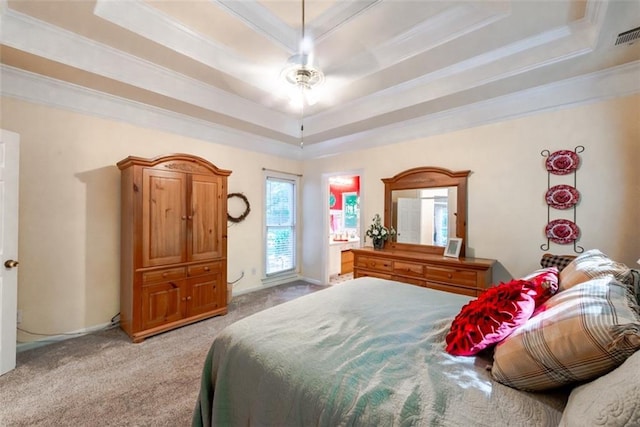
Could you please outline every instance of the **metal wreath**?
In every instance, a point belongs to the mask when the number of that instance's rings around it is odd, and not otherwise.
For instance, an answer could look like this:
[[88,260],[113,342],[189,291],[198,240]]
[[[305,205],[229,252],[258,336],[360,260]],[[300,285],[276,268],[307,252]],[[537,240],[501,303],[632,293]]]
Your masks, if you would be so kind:
[[237,197],[241,199],[245,203],[246,207],[243,213],[239,217],[234,217],[227,212],[227,220],[236,223],[243,221],[250,213],[250,204],[247,198],[244,194],[240,193],[228,193],[228,199],[233,197]]

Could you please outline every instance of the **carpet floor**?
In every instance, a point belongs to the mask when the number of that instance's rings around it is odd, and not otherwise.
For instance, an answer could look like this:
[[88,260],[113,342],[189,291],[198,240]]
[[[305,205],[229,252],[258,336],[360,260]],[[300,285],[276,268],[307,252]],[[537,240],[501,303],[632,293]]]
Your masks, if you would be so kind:
[[325,288],[300,281],[233,297],[228,314],[206,320],[149,338],[138,344],[132,344],[127,335],[117,328],[90,334],[18,353],[16,369],[0,377],[0,426],[189,426],[200,383],[200,375],[207,352],[217,333],[233,322],[259,311]]

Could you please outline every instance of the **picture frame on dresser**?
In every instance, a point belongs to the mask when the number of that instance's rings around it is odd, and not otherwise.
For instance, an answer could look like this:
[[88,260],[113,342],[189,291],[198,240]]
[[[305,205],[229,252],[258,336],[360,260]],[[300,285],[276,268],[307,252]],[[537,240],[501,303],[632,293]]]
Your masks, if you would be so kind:
[[462,238],[449,238],[444,252],[444,256],[447,257],[458,258],[461,250],[462,244]]

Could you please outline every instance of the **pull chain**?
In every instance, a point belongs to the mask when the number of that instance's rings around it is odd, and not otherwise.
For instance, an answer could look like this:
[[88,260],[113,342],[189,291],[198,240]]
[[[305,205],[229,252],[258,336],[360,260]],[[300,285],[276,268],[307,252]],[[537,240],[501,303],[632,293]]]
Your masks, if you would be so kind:
[[[300,125],[300,148],[303,149],[304,147],[304,98],[302,98],[301,108]],[[303,96],[304,94],[302,90],[301,91],[301,95]]]

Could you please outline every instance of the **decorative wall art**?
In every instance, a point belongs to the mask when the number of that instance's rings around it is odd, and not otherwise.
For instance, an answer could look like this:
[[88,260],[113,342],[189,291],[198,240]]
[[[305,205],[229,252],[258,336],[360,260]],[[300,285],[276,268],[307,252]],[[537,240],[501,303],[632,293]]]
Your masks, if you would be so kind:
[[[580,154],[586,149],[582,146],[578,146],[573,150],[559,150],[552,153],[548,150],[542,150],[541,155],[546,158],[545,162],[548,178],[548,189],[545,195],[545,199],[547,206],[547,223],[545,227],[545,235],[548,241],[539,247],[544,251],[548,251],[550,247],[550,242],[563,245],[572,244],[576,253],[582,253],[584,248],[576,244],[581,235],[576,219],[576,209],[581,197],[577,187],[577,170],[580,165]],[[573,185],[563,184],[551,185],[552,176],[564,176],[573,174]],[[573,219],[551,219],[551,209],[567,212],[573,211]]]

